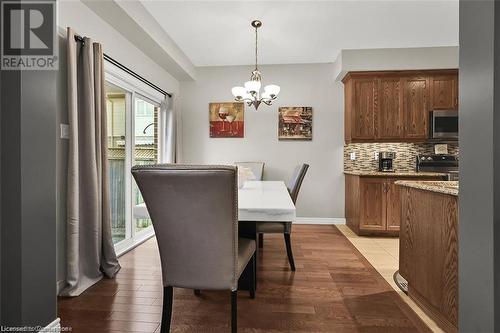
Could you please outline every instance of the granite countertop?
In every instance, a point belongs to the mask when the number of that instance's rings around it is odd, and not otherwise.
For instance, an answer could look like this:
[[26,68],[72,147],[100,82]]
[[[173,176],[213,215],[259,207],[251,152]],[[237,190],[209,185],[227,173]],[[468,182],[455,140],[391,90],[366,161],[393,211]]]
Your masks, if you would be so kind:
[[395,184],[401,186],[407,187],[429,191],[439,193],[451,195],[458,196],[459,192],[459,181],[396,181]]
[[448,174],[444,173],[422,172],[408,171],[397,171],[391,172],[369,171],[344,171],[344,174],[350,175],[370,177],[426,177],[441,176],[445,177]]

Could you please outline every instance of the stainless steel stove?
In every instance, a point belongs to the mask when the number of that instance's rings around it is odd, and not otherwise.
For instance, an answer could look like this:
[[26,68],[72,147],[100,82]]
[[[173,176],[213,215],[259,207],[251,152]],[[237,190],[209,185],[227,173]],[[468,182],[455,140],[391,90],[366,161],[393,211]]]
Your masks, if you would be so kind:
[[425,172],[448,173],[448,180],[459,180],[459,163],[458,156],[454,155],[440,155],[432,154],[430,155],[421,155],[417,156],[416,165],[416,172]]

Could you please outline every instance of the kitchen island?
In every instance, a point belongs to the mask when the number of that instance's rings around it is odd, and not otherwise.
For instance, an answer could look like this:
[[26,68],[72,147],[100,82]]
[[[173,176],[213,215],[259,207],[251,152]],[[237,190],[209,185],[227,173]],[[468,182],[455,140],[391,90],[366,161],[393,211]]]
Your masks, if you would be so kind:
[[396,185],[400,187],[401,211],[400,245],[399,262],[399,274],[408,282],[408,294],[445,332],[458,332],[458,195],[459,189],[458,182],[440,181],[397,181]]

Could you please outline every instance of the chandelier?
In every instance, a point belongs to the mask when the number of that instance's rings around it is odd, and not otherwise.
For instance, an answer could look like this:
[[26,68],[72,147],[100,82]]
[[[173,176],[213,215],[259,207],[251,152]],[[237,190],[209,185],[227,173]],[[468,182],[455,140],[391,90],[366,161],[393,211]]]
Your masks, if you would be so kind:
[[244,87],[238,86],[231,89],[236,101],[241,101],[246,102],[248,106],[254,106],[257,111],[260,104],[263,103],[267,105],[271,105],[273,100],[275,100],[280,91],[280,86],[272,84],[265,86],[263,91],[261,94],[261,73],[258,69],[258,28],[262,27],[262,22],[258,20],[251,21],[251,24],[255,29],[255,69],[253,70],[249,81],[245,82]]

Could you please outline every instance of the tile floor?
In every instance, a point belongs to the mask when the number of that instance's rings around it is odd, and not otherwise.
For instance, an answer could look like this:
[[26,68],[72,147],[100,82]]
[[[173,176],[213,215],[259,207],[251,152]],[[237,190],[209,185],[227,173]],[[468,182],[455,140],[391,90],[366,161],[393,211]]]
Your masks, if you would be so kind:
[[439,328],[434,321],[421,310],[405,293],[400,290],[393,280],[393,275],[399,266],[399,238],[393,237],[374,237],[358,236],[349,228],[345,225],[337,225],[338,228],[358,250],[382,276],[398,293],[403,299],[428,326],[434,332],[442,333],[444,331]]

